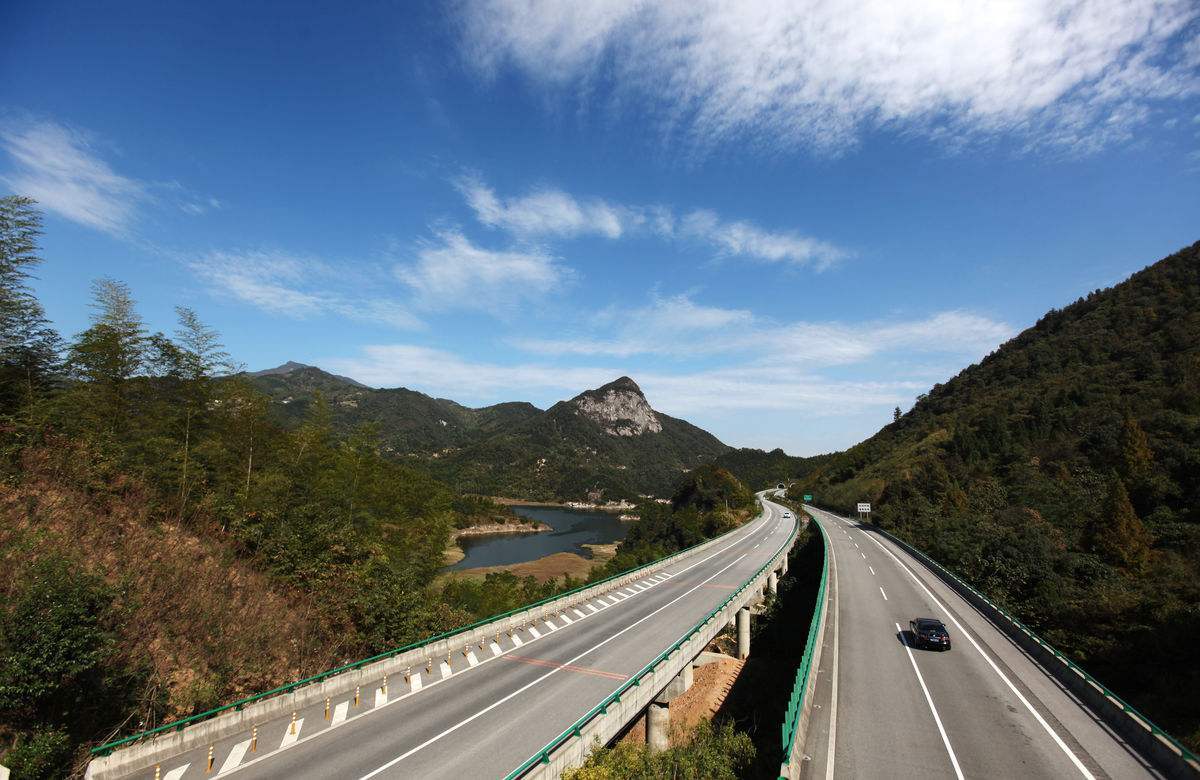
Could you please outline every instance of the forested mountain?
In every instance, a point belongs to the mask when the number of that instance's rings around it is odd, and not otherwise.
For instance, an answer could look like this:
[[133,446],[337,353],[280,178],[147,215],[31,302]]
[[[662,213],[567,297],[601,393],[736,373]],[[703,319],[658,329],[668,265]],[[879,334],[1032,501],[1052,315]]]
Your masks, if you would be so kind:
[[319,394],[329,406],[332,424],[343,433],[365,423],[373,425],[386,452],[401,456],[428,457],[475,443],[504,428],[535,416],[541,411],[531,404],[518,402],[473,409],[450,400],[434,398],[405,388],[385,389],[368,388],[352,379],[331,374],[312,366],[289,362],[282,366],[249,374],[250,381],[271,400],[271,414],[285,426],[294,426],[304,419]]
[[1194,661],[1200,630],[1200,242],[1150,266],[1123,283],[1053,311],[991,355],[920,398],[912,410],[868,440],[833,457],[800,482],[791,494],[814,493],[818,504],[849,513],[859,499],[874,502],[873,521],[917,545],[1009,607],[1162,726],[1200,747],[1200,673]]
[[781,448],[768,451],[749,448],[731,448],[719,455],[714,461],[715,465],[728,471],[756,491],[775,484],[789,482],[807,475],[831,457],[827,454],[808,457],[789,456]]
[[612,382],[551,406],[549,410],[502,429],[482,441],[435,461],[434,473],[470,492],[538,499],[564,498],[584,499],[591,490],[602,490],[604,499],[635,499],[640,494],[669,495],[686,472],[729,449],[712,435],[695,426],[652,409],[636,382],[625,376]]
[[[285,426],[299,425],[319,395],[329,407],[333,427],[343,434],[363,424],[373,425],[386,452],[426,469],[467,492],[540,500],[584,500],[591,491],[601,490],[605,499],[636,498],[638,494],[669,495],[686,471],[729,450],[724,444],[700,428],[653,410],[634,381],[626,376],[543,411],[526,402],[510,402],[474,409],[403,388],[375,390],[310,366],[293,362],[249,375],[253,384],[271,399],[271,414]],[[760,464],[751,450],[744,450],[739,465],[756,464],[753,476],[787,470],[800,460],[770,457]]]

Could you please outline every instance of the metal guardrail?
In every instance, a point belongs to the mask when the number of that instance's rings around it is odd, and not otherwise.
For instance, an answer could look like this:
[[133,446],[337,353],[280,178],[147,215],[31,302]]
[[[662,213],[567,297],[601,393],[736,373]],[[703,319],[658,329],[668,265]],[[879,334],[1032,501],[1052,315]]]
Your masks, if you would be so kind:
[[[822,612],[822,604],[826,597],[829,568],[829,540],[824,528],[815,519],[810,523],[819,529],[824,544],[822,573],[804,650],[796,674],[784,720],[781,726],[781,764],[786,764],[792,754],[811,671],[811,662]],[[787,780],[781,774],[779,780]]]
[[654,671],[657,666],[669,657],[713,619],[717,614],[746,590],[752,582],[771,566],[775,557],[798,537],[800,526],[797,518],[797,524],[789,538],[779,547],[769,560],[744,582],[742,586],[696,624],[681,638],[635,673],[616,690],[518,767],[505,776],[504,780],[513,780],[522,776],[537,764],[549,764],[551,753],[569,739],[579,737],[585,725],[598,715],[606,714],[609,706],[619,702],[622,695],[631,688],[639,686],[641,679]]
[[117,749],[150,737],[172,731],[181,731],[187,727],[231,711],[240,710],[249,705],[274,696],[290,693],[304,686],[322,682],[331,677],[441,641],[572,595],[579,592],[660,564],[668,559],[681,557],[690,551],[736,532],[744,526],[739,526],[723,534],[645,564],[549,597],[404,646],[316,674],[288,684],[238,700],[229,704],[178,720],[117,740],[92,748],[90,752],[93,756],[107,756]]
[[[957,575],[911,544],[904,542],[905,546],[919,557],[925,565],[935,569],[969,591],[1008,620],[1031,639],[1086,681],[1119,706],[1128,715],[1142,722],[1151,734],[1162,738],[1171,744],[1180,754],[1184,760],[1194,765],[1200,764],[1200,758],[1169,733],[1159,727],[1143,714],[1112,691],[1014,616]],[[881,529],[875,529],[898,541],[904,541]]]

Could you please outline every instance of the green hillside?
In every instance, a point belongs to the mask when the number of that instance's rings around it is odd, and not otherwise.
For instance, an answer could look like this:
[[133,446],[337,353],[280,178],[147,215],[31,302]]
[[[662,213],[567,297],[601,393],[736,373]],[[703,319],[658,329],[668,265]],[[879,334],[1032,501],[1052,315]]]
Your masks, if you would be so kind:
[[874,521],[923,549],[1009,607],[1162,726],[1200,746],[1200,676],[1194,663],[1196,638],[1200,636],[1200,242],[1141,271],[1123,283],[1053,311],[981,362],[921,397],[911,411],[867,441],[832,457],[791,491],[815,494],[818,504],[848,513],[859,499],[875,503]]
[[640,389],[630,378],[623,378],[555,405],[547,411],[501,431],[483,441],[436,461],[435,473],[469,492],[537,499],[584,499],[591,490],[603,490],[603,499],[636,499],[639,494],[669,495],[686,472],[726,451],[727,446],[695,425],[652,410]]
[[756,490],[775,484],[787,482],[804,477],[827,461],[832,456],[822,455],[807,457],[789,456],[781,449],[766,451],[749,448],[728,449],[714,460],[715,465],[728,471],[742,482]]

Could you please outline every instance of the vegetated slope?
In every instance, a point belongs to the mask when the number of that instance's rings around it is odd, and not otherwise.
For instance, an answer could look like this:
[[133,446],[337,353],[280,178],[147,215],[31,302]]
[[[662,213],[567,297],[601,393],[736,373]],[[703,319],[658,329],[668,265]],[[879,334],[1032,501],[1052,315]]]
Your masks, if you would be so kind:
[[833,457],[791,491],[813,493],[818,504],[848,512],[859,499],[874,502],[873,520],[923,549],[1008,606],[1130,702],[1195,747],[1200,746],[1200,674],[1194,661],[1200,630],[1200,242],[1141,271],[1123,283],[1050,313],[990,356],[919,399],[914,409],[867,441]]
[[604,499],[635,498],[640,494],[667,495],[687,471],[717,456],[728,448],[716,438],[694,425],[653,410],[634,380],[624,377],[555,405],[545,412],[500,430],[495,435],[438,460],[435,472],[464,491],[536,499],[584,499],[591,490],[602,490]]
[[770,451],[748,448],[728,449],[714,460],[715,465],[730,472],[746,485],[756,490],[804,477],[829,459],[830,455],[820,455],[808,457],[790,456],[778,448]]
[[348,378],[328,373],[318,368],[288,361],[283,366],[249,374],[253,384],[270,398],[272,415],[286,426],[293,427],[302,421],[319,393],[329,405],[335,431],[345,433],[365,423],[374,425],[385,451],[397,455],[434,456],[473,443],[504,428],[539,414],[541,410],[528,403],[506,403],[475,409],[404,388],[371,389]]

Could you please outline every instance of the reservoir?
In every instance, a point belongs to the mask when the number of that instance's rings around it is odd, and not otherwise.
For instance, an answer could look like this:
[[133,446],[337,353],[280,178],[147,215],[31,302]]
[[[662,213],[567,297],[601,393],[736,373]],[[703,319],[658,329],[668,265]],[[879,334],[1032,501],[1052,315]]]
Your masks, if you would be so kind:
[[461,538],[460,543],[465,554],[464,559],[446,568],[453,570],[490,566],[514,565],[560,552],[573,552],[590,559],[592,553],[582,544],[600,544],[616,542],[624,538],[629,524],[619,521],[616,514],[596,511],[578,510],[552,506],[512,506],[515,514],[548,524],[554,530],[527,534],[502,534]]

